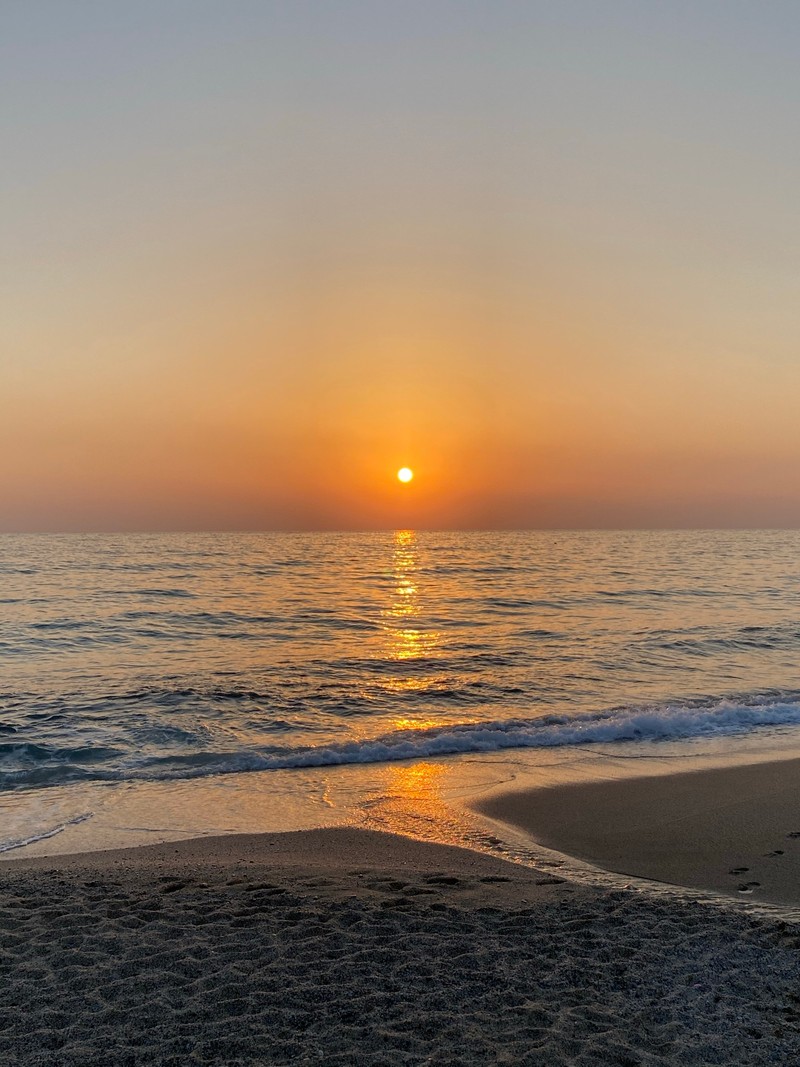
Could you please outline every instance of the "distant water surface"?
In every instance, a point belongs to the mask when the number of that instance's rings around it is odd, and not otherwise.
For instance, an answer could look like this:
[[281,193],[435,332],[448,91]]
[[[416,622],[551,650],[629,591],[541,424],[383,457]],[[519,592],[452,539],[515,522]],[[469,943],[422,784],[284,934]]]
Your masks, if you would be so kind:
[[176,780],[235,772],[262,772],[503,751],[773,733],[800,725],[800,534],[791,532],[398,533],[381,534],[268,534],[3,536],[0,543],[0,787],[7,795],[86,783]]

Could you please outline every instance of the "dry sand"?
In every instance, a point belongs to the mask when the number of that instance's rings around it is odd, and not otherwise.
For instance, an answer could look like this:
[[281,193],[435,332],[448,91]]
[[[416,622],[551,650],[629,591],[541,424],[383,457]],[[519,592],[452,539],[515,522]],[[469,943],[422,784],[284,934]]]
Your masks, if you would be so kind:
[[479,812],[522,828],[543,845],[611,871],[776,904],[800,906],[800,760],[791,760],[662,776],[569,785],[502,795],[476,805]]
[[217,838],[126,851],[0,863],[1,978],[0,1063],[43,1067],[212,1064],[449,1065],[465,1064],[608,1065],[800,1064],[800,941],[793,927],[712,905],[579,887],[541,873],[466,851],[361,830],[339,829],[291,834]]

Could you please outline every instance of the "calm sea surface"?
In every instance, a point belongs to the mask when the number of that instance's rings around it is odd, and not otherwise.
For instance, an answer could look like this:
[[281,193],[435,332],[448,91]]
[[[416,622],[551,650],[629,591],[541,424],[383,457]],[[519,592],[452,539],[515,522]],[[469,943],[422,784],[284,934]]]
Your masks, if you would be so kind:
[[274,772],[574,746],[792,734],[800,723],[800,534],[794,532],[402,533],[391,534],[3,536],[0,546],[0,797],[42,797],[86,784],[178,780],[241,773],[263,776]]

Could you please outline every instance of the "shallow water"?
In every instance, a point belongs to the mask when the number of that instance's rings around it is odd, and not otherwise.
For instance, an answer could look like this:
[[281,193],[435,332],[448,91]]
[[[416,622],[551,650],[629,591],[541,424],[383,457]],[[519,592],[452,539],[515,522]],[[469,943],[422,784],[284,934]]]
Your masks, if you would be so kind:
[[[793,532],[399,533],[382,534],[261,534],[10,536],[0,537],[0,800],[4,816],[0,848],[9,848],[96,815],[106,798],[149,786],[192,807],[190,784],[197,779],[271,799],[263,806],[265,829],[301,824],[346,818],[350,795],[335,767],[358,769],[359,797],[385,778],[383,768],[415,759],[513,761],[518,756],[535,769],[554,749],[577,761],[591,752],[667,751],[673,760],[714,744],[794,745],[800,720],[796,659],[800,644],[800,534]],[[194,821],[207,830],[215,820],[206,813]]]

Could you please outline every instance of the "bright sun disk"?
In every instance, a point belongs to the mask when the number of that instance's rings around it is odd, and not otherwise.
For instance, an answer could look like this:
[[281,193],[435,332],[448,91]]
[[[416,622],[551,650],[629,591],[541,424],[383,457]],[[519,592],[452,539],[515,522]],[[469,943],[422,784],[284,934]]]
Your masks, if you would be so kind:
[[397,471],[397,477],[401,482],[406,483],[410,482],[414,476],[412,471],[409,467],[404,467]]

